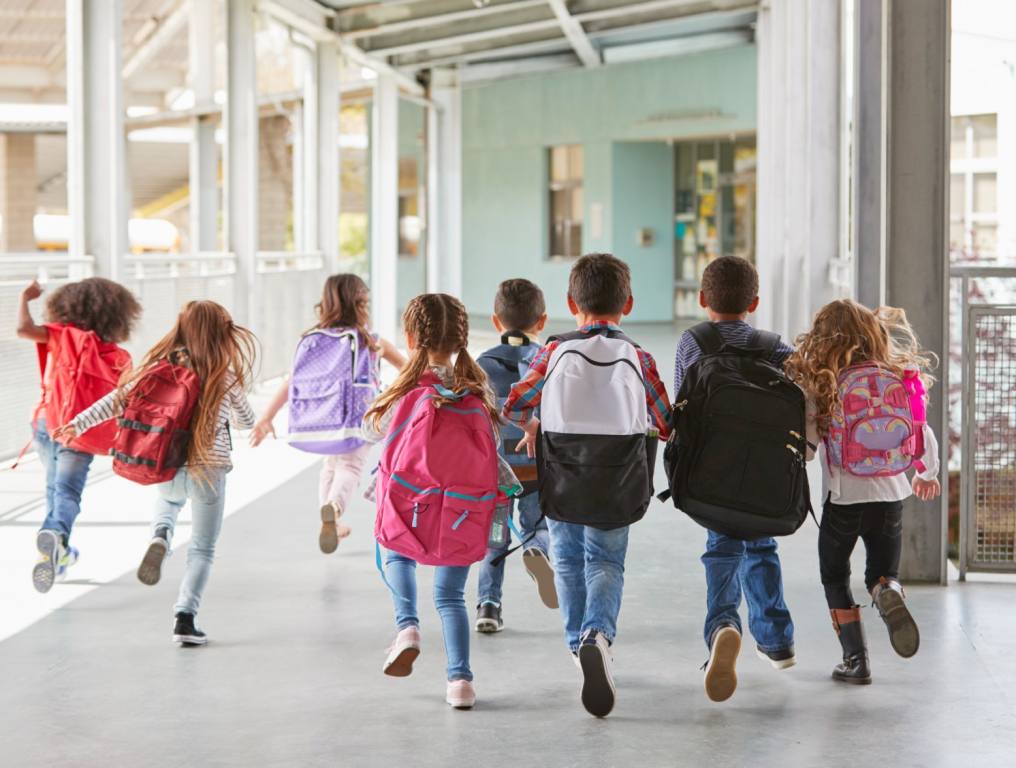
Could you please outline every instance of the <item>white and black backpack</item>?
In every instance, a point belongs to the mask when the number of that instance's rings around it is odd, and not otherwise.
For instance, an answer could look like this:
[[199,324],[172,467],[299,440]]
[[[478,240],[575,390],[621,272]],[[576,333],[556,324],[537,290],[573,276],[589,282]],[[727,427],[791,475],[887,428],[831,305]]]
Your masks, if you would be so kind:
[[635,344],[618,330],[605,328],[593,333],[578,331],[553,337],[548,341],[559,341],[550,358],[542,392],[540,435],[537,450],[541,512],[550,519],[608,530],[631,524],[643,518],[653,492],[652,479],[657,437],[649,435],[649,420],[644,379]]

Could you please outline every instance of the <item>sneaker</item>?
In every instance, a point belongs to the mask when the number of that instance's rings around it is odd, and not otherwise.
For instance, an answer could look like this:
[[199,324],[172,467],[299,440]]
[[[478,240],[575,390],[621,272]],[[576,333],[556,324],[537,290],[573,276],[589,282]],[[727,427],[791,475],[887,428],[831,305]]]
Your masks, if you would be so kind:
[[460,680],[448,681],[446,692],[446,702],[453,707],[457,709],[470,709],[475,705],[476,699],[475,689],[470,681]]
[[32,576],[34,588],[41,593],[46,593],[52,588],[64,550],[60,534],[56,531],[44,529],[37,533],[36,545],[40,556],[38,561],[34,567]]
[[195,615],[191,613],[181,612],[175,615],[175,623],[173,637],[173,641],[183,646],[201,646],[207,644],[208,640],[206,633],[195,626]]
[[56,581],[64,581],[67,577],[69,568],[76,564],[80,558],[80,552],[76,547],[68,546],[65,551],[58,564],[56,576]]
[[547,607],[555,610],[559,608],[559,603],[554,580],[554,573],[547,554],[537,546],[523,551],[523,563],[527,572],[536,584],[541,601]]
[[409,676],[412,672],[412,667],[420,652],[421,635],[418,626],[408,626],[399,632],[393,644],[388,650],[388,654],[383,666],[383,673],[390,676],[401,677]]
[[795,651],[793,645],[785,649],[766,651],[756,645],[756,655],[764,661],[768,661],[774,669],[781,670],[793,667],[796,663]]
[[741,634],[733,625],[723,625],[713,635],[709,659],[705,666],[704,686],[707,697],[713,702],[721,702],[731,698],[737,686],[736,665],[741,643]]
[[573,662],[576,668],[581,672],[582,670],[581,662],[580,661],[578,651],[570,651],[570,655]]
[[158,527],[155,532],[137,570],[137,578],[143,584],[151,586],[157,584],[161,577],[161,568],[169,549],[169,532],[167,527]]
[[478,633],[489,634],[501,632],[503,628],[502,610],[500,605],[488,602],[483,602],[477,606],[475,629]]
[[592,716],[604,718],[612,711],[615,701],[616,691],[610,670],[611,658],[610,646],[605,636],[596,630],[590,630],[583,638],[577,654],[583,675],[583,683],[581,698],[584,707]]
[[871,593],[874,604],[887,627],[891,644],[896,653],[904,658],[910,658],[917,653],[920,641],[919,630],[913,617],[905,604],[903,588],[898,581],[882,577]]
[[320,511],[322,525],[319,535],[319,546],[321,551],[326,554],[334,553],[338,547],[340,540],[349,536],[351,532],[350,528],[338,522],[344,512],[337,503],[330,501],[321,506]]

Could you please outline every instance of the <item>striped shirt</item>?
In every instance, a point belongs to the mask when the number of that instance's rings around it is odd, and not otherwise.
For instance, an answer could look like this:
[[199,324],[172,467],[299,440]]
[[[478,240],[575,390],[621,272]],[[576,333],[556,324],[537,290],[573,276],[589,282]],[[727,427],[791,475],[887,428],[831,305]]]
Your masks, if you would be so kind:
[[[676,351],[675,361],[674,386],[675,398],[678,397],[687,370],[701,358],[702,351],[695,339],[689,331],[685,331],[680,338]],[[743,346],[747,344],[754,330],[752,326],[743,320],[718,321],[714,325],[728,344]],[[792,348],[781,341],[775,349],[769,360],[773,364],[780,367],[793,352]]]
[[[502,414],[509,421],[521,427],[528,424],[542,397],[549,361],[560,341],[551,341],[538,352],[529,367],[527,375],[513,387],[506,401]],[[636,349],[641,368],[649,415],[659,432],[661,439],[666,439],[670,431],[669,419],[670,401],[665,386],[660,379],[655,361],[649,353],[640,348]],[[581,327],[580,331],[590,335],[606,330],[621,331],[619,327],[604,320]]]
[[[227,388],[226,393],[219,405],[219,411],[216,425],[215,438],[207,465],[232,469],[231,455],[232,443],[229,426],[239,429],[251,429],[255,422],[255,414],[244,392],[236,385],[234,380]],[[71,423],[78,435],[104,422],[121,416],[124,409],[124,400],[117,397],[117,390],[114,390],[72,419]]]

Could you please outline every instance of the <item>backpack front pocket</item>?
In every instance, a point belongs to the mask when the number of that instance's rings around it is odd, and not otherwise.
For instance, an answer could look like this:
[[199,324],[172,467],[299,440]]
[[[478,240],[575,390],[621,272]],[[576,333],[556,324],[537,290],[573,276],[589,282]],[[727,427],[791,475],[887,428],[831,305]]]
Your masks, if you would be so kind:
[[418,489],[397,475],[392,475],[385,497],[383,497],[376,528],[377,539],[387,548],[415,559],[430,554],[422,542],[433,540],[433,533],[439,526],[440,496],[425,489]]
[[497,495],[496,491],[485,491],[470,487],[450,487],[443,492],[436,554],[443,565],[466,565],[482,560],[486,552],[489,531]]

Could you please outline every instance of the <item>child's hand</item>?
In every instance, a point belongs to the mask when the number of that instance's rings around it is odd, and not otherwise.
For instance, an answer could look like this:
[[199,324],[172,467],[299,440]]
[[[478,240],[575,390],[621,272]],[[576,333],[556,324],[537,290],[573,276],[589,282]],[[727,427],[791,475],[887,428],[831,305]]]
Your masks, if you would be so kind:
[[516,446],[516,451],[521,452],[524,448],[529,458],[534,458],[536,454],[536,438],[540,421],[534,416],[527,425],[522,428],[525,434],[523,438]]
[[938,479],[927,481],[915,476],[912,482],[913,492],[921,501],[930,501],[938,497],[941,492],[941,487]]
[[52,437],[54,441],[64,444],[66,444],[73,440],[77,435],[77,431],[73,424],[69,423],[58,428],[53,432]]
[[271,420],[262,420],[257,422],[251,431],[249,437],[250,444],[253,448],[259,446],[269,434],[274,438],[276,437],[273,424]]
[[37,280],[34,280],[24,288],[21,295],[27,301],[31,301],[39,298],[42,294],[43,290]]

